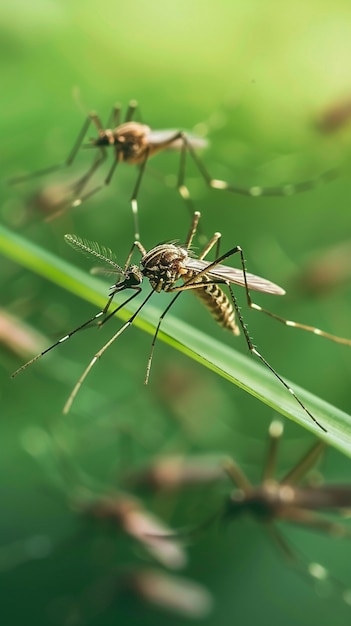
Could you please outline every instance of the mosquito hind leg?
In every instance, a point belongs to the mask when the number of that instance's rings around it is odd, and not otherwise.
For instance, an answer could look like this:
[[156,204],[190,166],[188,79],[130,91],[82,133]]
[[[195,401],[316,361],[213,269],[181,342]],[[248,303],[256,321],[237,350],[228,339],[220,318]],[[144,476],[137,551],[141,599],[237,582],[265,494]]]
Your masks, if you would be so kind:
[[[212,178],[191,144],[187,138],[186,134],[182,133],[183,140],[192,159],[198,170],[205,182],[210,188],[227,191],[239,195],[254,197],[266,196],[271,197],[284,197],[307,191],[312,190],[320,183],[328,182],[335,179],[339,173],[337,170],[333,169],[324,172],[315,179],[313,179],[294,184],[285,184],[272,187],[266,187],[255,185],[248,187],[235,186],[226,181]],[[184,193],[187,194],[187,189],[184,185]]]

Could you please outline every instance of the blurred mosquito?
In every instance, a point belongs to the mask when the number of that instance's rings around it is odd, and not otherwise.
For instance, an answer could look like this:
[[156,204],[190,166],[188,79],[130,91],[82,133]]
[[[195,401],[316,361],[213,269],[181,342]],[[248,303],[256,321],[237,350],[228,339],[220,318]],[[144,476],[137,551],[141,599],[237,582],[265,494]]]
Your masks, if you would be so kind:
[[187,559],[185,551],[178,543],[171,543],[165,550],[165,543],[157,537],[169,532],[169,527],[157,517],[146,509],[136,497],[126,493],[121,494],[118,493],[100,497],[87,503],[76,503],[76,508],[79,508],[84,515],[92,519],[105,521],[122,530],[136,541],[160,563],[171,569],[180,569],[186,565]]
[[[149,126],[132,120],[139,105],[133,100],[129,104],[124,121],[121,124],[121,109],[119,105],[113,108],[105,127],[96,112],[91,112],[87,117],[69,155],[64,162],[29,174],[11,179],[9,184],[17,184],[34,177],[48,174],[72,165],[81,147],[98,149],[98,153],[87,172],[71,185],[73,196],[73,200],[61,209],[50,215],[47,219],[51,219],[65,212],[68,208],[77,206],[110,183],[119,162],[123,162],[140,167],[131,198],[135,235],[136,240],[140,239],[137,197],[147,162],[149,158],[162,151],[170,149],[180,151],[180,157],[177,181],[178,192],[193,211],[189,190],[185,183],[186,173],[186,156],[189,154],[202,178],[209,187],[242,195],[255,197],[262,196],[286,196],[312,189],[318,183],[335,177],[335,171],[326,172],[316,179],[294,184],[272,187],[251,186],[247,188],[233,185],[225,181],[212,178],[196,153],[196,149],[206,147],[207,143],[205,139],[191,135],[181,130],[152,130]],[[89,191],[85,191],[90,180],[106,159],[108,146],[114,148],[114,160],[103,182]],[[99,137],[91,139],[89,144],[82,144],[91,124],[95,126]]]
[[[115,172],[117,165],[121,162],[139,166],[139,171],[133,191],[131,201],[134,223],[135,239],[140,240],[137,197],[148,159],[159,152],[169,149],[181,151],[182,155],[180,162],[178,185],[179,190],[182,196],[188,199],[189,193],[184,184],[185,170],[185,152],[190,151],[195,163],[199,163],[194,149],[207,147],[207,143],[205,139],[193,136],[182,131],[168,130],[152,130],[149,126],[132,120],[138,106],[137,102],[133,100],[129,103],[124,120],[121,124],[121,107],[117,105],[112,109],[105,128],[97,112],[92,112],[88,115],[66,160],[62,163],[25,175],[16,177],[10,180],[10,184],[15,184],[23,182],[31,178],[49,174],[58,170],[70,167],[74,163],[80,148],[98,148],[98,153],[88,171],[76,181],[68,186],[72,188],[73,199],[64,206],[51,214],[47,219],[50,220],[60,215],[71,207],[76,207],[110,183]],[[86,192],[85,189],[93,176],[107,158],[107,147],[114,147],[114,160],[103,183]],[[83,144],[91,123],[96,127],[98,138],[91,138],[89,144]]]
[[[330,576],[324,566],[318,563],[304,563],[299,554],[295,552],[275,524],[282,521],[328,533],[336,537],[351,537],[351,528],[344,524],[328,517],[322,513],[338,513],[351,507],[351,484],[299,485],[320,458],[326,447],[322,440],[315,443],[279,481],[275,476],[278,448],[283,432],[283,424],[275,419],[269,426],[269,444],[263,469],[261,482],[254,486],[241,468],[231,458],[222,464],[223,469],[236,488],[231,494],[219,511],[193,529],[178,532],[179,539],[194,537],[220,519],[231,520],[243,515],[250,515],[258,522],[263,524],[280,550],[288,560],[300,573],[307,574],[316,580],[323,582],[331,582],[342,588],[345,593],[345,601],[349,602],[350,592],[343,584]],[[163,538],[174,540],[177,535],[170,535]]]
[[312,446],[304,456],[279,480],[274,477],[277,457],[278,445],[283,433],[283,424],[276,420],[271,423],[269,430],[269,446],[263,470],[262,482],[256,486],[252,484],[240,468],[232,461],[226,463],[225,471],[238,489],[231,494],[226,506],[225,517],[232,519],[244,513],[248,513],[258,521],[263,523],[275,542],[288,560],[301,571],[322,582],[330,581],[342,587],[348,596],[350,592],[338,581],[330,577],[326,569],[320,563],[310,563],[306,566],[292,548],[275,524],[281,520],[312,529],[326,532],[337,537],[351,536],[351,529],[344,524],[328,518],[323,512],[336,513],[351,507],[351,484],[330,484],[315,486],[298,486],[308,472],[316,464],[326,446],[320,441]]
[[[316,463],[326,446],[322,441],[318,441],[280,481],[274,478],[277,457],[278,445],[283,433],[283,424],[275,419],[271,424],[269,430],[269,446],[263,471],[262,482],[258,486],[254,486],[239,467],[232,460],[226,463],[225,470],[227,474],[240,491],[232,493],[226,508],[226,514],[229,518],[233,518],[247,511],[258,519],[269,524],[280,519],[303,525],[340,536],[351,535],[351,529],[320,514],[322,510],[332,511],[351,507],[351,485],[340,485],[296,486]],[[290,551],[275,529],[270,529],[271,533],[285,552],[287,556],[291,556]]]
[[351,114],[351,97],[349,96],[341,100],[334,102],[321,113],[315,123],[315,127],[322,133],[327,134],[331,134],[338,131],[350,122]]
[[[166,292],[175,294],[159,318],[152,341],[145,377],[145,385],[148,381],[155,345],[161,324],[165,316],[183,291],[192,290],[208,309],[217,323],[237,336],[242,331],[249,350],[271,371],[315,424],[324,431],[327,431],[310,412],[292,389],[260,353],[254,345],[250,337],[231,285],[235,284],[244,287],[249,308],[262,312],[287,325],[306,330],[338,342],[350,345],[351,341],[330,335],[319,329],[281,318],[252,302],[249,289],[280,296],[285,293],[282,288],[263,278],[250,274],[246,270],[243,252],[239,245],[234,247],[211,262],[203,260],[214,246],[219,247],[220,233],[216,232],[197,258],[191,257],[191,246],[200,218],[200,212],[195,212],[187,238],[184,246],[168,243],[158,245],[147,252],[139,241],[134,242],[123,269],[118,263],[112,251],[95,243],[84,240],[74,235],[65,235],[66,242],[77,250],[93,257],[107,266],[109,273],[117,273],[119,280],[111,287],[108,300],[104,308],[98,313],[22,366],[12,376],[14,377],[55,347],[67,340],[75,333],[99,320],[98,325],[102,326],[141,291],[143,279],[148,278],[151,288],[150,292],[127,321],[95,355],[77,382],[64,407],[64,413],[68,412],[83,382],[97,361],[114,342],[133,322],[141,310],[154,293]],[[133,294],[110,312],[110,308],[115,295],[126,289],[134,289]],[[241,269],[226,266],[221,263],[236,254],[240,255]],[[132,253],[136,247],[141,254],[140,266],[131,264]],[[219,285],[226,285],[230,295],[229,299]],[[178,280],[183,280],[183,285],[177,285]],[[237,315],[238,323],[234,320]]]

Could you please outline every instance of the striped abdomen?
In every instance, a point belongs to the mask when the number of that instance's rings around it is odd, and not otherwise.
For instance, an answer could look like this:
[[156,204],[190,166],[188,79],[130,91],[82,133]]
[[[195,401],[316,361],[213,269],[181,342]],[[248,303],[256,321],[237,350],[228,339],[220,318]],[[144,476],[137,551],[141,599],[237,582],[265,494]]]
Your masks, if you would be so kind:
[[[240,331],[235,321],[235,311],[232,303],[222,289],[217,284],[213,284],[207,277],[202,275],[197,282],[205,283],[208,282],[208,284],[201,288],[195,288],[193,292],[202,302],[219,325],[236,335],[240,335]],[[196,275],[192,272],[188,272],[185,278],[184,276],[183,278],[185,282]]]

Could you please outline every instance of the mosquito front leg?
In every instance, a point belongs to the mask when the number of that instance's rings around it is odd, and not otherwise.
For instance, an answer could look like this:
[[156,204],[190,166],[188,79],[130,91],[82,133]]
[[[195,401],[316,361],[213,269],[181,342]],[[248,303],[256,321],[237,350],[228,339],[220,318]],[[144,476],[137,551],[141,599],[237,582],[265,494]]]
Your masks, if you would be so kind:
[[[158,322],[152,341],[150,353],[147,364],[146,372],[144,382],[145,385],[148,384],[151,367],[153,356],[156,341],[161,324],[165,316],[179,296],[181,292],[178,292],[172,299],[166,308],[161,315]],[[169,290],[172,291],[174,290]]]
[[95,321],[104,316],[107,312],[110,306],[115,294],[111,295],[106,304],[105,307],[91,318],[76,328],[65,335],[63,337],[36,356],[16,370],[11,376],[11,379],[15,377],[43,356],[62,343],[71,338],[74,334],[93,323]]
[[[70,395],[63,409],[63,413],[66,414],[70,411],[73,402],[86,378],[93,367],[100,358],[106,351],[123,333],[133,322],[143,307],[154,293],[154,291],[151,291],[134,313],[129,319],[95,355],[77,382]],[[112,313],[114,314],[126,303],[124,303]],[[137,294],[133,294],[134,298]],[[129,298],[129,301],[133,298]],[[111,315],[107,316],[111,318]]]
[[117,307],[100,321],[99,323],[99,327],[103,326],[106,322],[114,316],[117,312],[123,308],[142,291],[141,287],[134,287],[137,293],[133,293],[130,297]]
[[51,173],[71,166],[73,163],[81,146],[85,136],[92,121],[90,114],[86,119],[70,152],[66,160],[62,163],[25,175],[13,178],[9,180],[9,184],[15,184],[23,182],[32,178],[37,177]]

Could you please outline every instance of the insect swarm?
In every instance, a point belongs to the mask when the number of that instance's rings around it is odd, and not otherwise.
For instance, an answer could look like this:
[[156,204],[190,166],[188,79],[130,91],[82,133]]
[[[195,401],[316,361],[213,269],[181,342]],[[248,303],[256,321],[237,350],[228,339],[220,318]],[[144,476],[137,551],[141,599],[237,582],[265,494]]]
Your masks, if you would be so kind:
[[[97,361],[104,353],[132,323],[153,294],[163,291],[175,294],[159,318],[153,338],[145,376],[145,385],[148,382],[155,344],[162,321],[176,300],[183,291],[192,290],[203,302],[220,325],[238,335],[241,329],[250,352],[254,355],[266,366],[293,397],[296,402],[315,424],[322,430],[327,431],[315,418],[292,389],[260,353],[252,343],[232,289],[231,283],[245,287],[248,307],[262,312],[287,325],[306,330],[338,342],[350,345],[350,340],[339,338],[316,328],[281,318],[252,302],[249,289],[277,295],[284,295],[284,290],[266,279],[250,274],[246,271],[243,253],[240,246],[236,246],[212,262],[203,259],[220,240],[220,234],[216,232],[197,258],[191,256],[190,250],[200,217],[200,212],[195,212],[184,247],[171,243],[159,245],[147,252],[140,242],[134,242],[124,267],[119,266],[112,251],[95,243],[86,241],[74,235],[66,235],[66,241],[76,249],[104,263],[112,273],[117,273],[120,279],[110,288],[110,295],[104,308],[91,318],[64,336],[48,348],[26,363],[13,373],[14,377],[58,345],[69,339],[77,332],[96,322],[101,326],[141,292],[143,279],[148,278],[151,290],[129,319],[94,356],[77,382],[64,407],[64,413],[68,412],[83,382]],[[113,296],[126,289],[131,289],[135,292],[110,312]],[[222,265],[222,261],[239,253],[242,269],[238,269]],[[136,247],[142,255],[140,266],[131,264],[131,257]],[[229,299],[219,285],[226,285],[230,295]],[[184,281],[182,285],[176,284],[180,279]],[[234,318],[237,314],[238,324]]]
[[[287,196],[312,189],[320,182],[329,180],[335,177],[335,171],[324,172],[318,179],[273,187],[252,186],[247,188],[234,185],[226,181],[213,178],[209,173],[197,154],[195,149],[207,147],[207,140],[194,136],[181,130],[153,130],[148,125],[132,120],[139,104],[132,99],[127,109],[124,121],[121,124],[121,108],[118,104],[113,108],[105,127],[96,111],[88,115],[66,160],[62,163],[22,176],[11,178],[10,184],[21,183],[31,178],[49,174],[61,169],[70,167],[74,162],[81,147],[99,150],[87,172],[70,185],[73,197],[66,206],[53,213],[46,219],[50,220],[64,213],[68,208],[78,206],[109,184],[113,177],[118,164],[122,162],[140,167],[131,198],[131,204],[134,222],[135,240],[140,240],[140,234],[137,198],[146,166],[149,159],[158,153],[169,149],[180,151],[180,156],[177,180],[178,191],[189,207],[193,210],[189,189],[186,185],[186,156],[190,156],[196,168],[208,187],[250,197],[268,196],[277,197]],[[87,191],[86,188],[91,179],[107,158],[107,148],[112,148],[114,152],[114,160],[105,178],[102,183]],[[82,144],[92,123],[95,127],[99,136],[91,139],[89,144]]]

